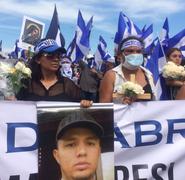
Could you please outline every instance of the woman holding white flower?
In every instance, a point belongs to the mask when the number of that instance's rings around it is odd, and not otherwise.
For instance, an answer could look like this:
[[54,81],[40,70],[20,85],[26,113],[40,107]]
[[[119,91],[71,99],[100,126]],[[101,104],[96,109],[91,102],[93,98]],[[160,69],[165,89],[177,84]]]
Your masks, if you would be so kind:
[[[151,94],[151,98],[148,100],[152,100],[154,97],[154,89],[153,78],[151,72],[142,67],[144,60],[143,52],[144,48],[144,44],[142,40],[139,38],[134,36],[130,36],[122,41],[119,46],[119,51],[121,55],[121,64],[111,70],[107,71],[100,85],[100,102],[104,103],[105,102],[115,102],[112,94],[120,91],[120,87],[121,85],[123,89],[121,90],[125,94],[121,97],[120,101],[125,104],[130,104],[135,101],[140,101],[138,100],[136,95],[141,94],[143,94],[143,92]],[[129,81],[131,81],[131,75],[134,75],[136,83],[139,86],[135,87],[133,82],[128,86],[129,93],[125,93],[124,88],[125,88],[125,83]],[[130,92],[133,92],[133,95],[130,95]],[[139,88],[139,93],[138,91]]]
[[0,92],[1,90],[6,100],[16,100],[16,97],[15,97],[19,91],[24,85],[22,82],[23,80],[31,78],[31,70],[26,66],[24,62],[19,62],[21,61],[16,62],[16,61],[11,59],[10,63],[8,58],[4,62],[0,62],[0,81],[1,79],[0,88]]
[[[80,89],[73,82],[73,81],[68,78],[61,76],[60,69],[60,62],[61,58],[67,51],[63,48],[58,46],[57,42],[52,39],[44,39],[39,42],[35,48],[35,54],[30,63],[30,67],[32,71],[32,76],[31,80],[26,82],[26,87],[22,88],[17,97],[18,100],[37,101],[57,101],[76,102],[80,102]],[[92,101],[82,100],[81,103],[82,106],[85,107],[92,105]]]
[[185,99],[185,70],[184,66],[181,66],[182,60],[182,53],[180,49],[176,48],[173,48],[169,49],[166,55],[167,59],[167,63],[163,68],[163,72],[162,74],[165,79],[166,84],[169,95],[169,99],[173,100],[178,99]]

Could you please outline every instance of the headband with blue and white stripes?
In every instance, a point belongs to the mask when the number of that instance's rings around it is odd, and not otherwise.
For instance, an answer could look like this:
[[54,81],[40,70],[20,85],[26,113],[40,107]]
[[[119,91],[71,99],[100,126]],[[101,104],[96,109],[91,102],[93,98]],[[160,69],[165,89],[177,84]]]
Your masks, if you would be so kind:
[[133,46],[141,48],[143,48],[143,46],[141,42],[135,39],[131,39],[123,43],[122,48],[121,46],[121,50],[123,50],[129,47]]

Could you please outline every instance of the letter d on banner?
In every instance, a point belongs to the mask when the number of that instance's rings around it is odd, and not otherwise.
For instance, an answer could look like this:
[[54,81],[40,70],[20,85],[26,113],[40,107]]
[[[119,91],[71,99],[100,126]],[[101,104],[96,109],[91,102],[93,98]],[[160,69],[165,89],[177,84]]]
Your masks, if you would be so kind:
[[37,137],[37,111],[35,102],[11,101],[0,101],[0,180],[31,180],[31,174],[34,174],[38,172],[38,160]]
[[[32,151],[36,150],[37,148],[37,125],[33,123],[7,123],[7,153],[19,152]],[[34,131],[36,139],[35,142],[34,142],[29,146],[16,147],[15,143],[16,139],[16,131],[17,133],[19,128],[20,130],[20,128],[25,129],[25,131],[29,128],[30,128]],[[22,139],[26,138],[23,133],[22,138]]]

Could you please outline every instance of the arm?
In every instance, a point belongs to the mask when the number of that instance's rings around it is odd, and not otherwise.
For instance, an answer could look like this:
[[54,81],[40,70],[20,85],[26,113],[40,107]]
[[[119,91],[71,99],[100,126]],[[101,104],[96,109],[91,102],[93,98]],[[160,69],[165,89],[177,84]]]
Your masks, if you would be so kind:
[[114,87],[115,76],[115,72],[111,70],[110,70],[106,72],[102,80],[101,80],[99,92],[99,102],[102,103],[107,103],[112,102],[112,98]]
[[94,68],[90,69],[90,70],[98,79],[102,79],[103,77],[103,73],[102,73],[98,71]]
[[92,106],[93,102],[94,101],[86,100],[80,100],[80,89],[78,86],[76,86],[74,82],[67,78],[64,78],[65,87],[65,91],[68,95],[74,99],[74,101],[78,102],[80,101],[80,106],[84,108],[87,108]]
[[185,85],[184,83],[178,91],[175,99],[176,100],[184,100],[185,98]]
[[165,79],[167,85],[171,86],[175,86],[179,87],[183,86],[184,82],[179,80],[177,80]]

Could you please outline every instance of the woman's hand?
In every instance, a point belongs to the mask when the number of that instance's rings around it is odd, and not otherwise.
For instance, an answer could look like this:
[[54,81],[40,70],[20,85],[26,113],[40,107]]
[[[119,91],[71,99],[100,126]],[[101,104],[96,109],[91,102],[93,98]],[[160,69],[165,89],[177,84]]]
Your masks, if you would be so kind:
[[125,104],[131,105],[132,103],[136,101],[137,98],[135,97],[130,97],[124,96],[122,100],[122,103]]
[[13,101],[17,100],[15,96],[9,96],[4,98],[6,99],[5,100]]
[[94,101],[86,100],[81,100],[80,102],[80,106],[84,108],[87,108],[92,106],[93,102]]

